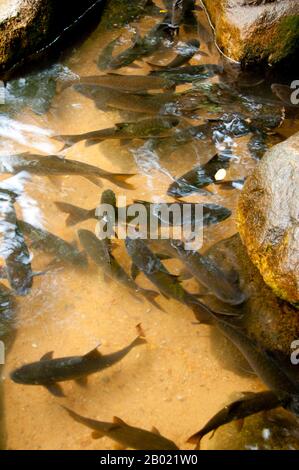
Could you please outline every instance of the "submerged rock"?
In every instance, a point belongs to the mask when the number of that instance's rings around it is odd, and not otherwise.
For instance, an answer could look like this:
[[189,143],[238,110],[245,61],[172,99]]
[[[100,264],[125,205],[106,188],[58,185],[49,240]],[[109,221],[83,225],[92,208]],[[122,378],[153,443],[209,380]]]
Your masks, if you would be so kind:
[[[207,253],[228,276],[231,276],[232,271],[238,273],[241,289],[245,294],[247,299],[242,308],[242,325],[247,333],[263,348],[269,351],[275,351],[280,353],[280,359],[285,359],[287,367],[291,366],[290,356],[292,351],[291,346],[292,342],[298,340],[299,336],[299,317],[297,309],[289,303],[277,297],[272,290],[264,281],[256,266],[252,263],[238,233],[230,238],[222,241],[213,246]],[[289,373],[295,373],[298,378],[298,366],[293,366],[293,370]]]
[[297,0],[203,0],[216,30],[216,39],[223,52],[233,59],[241,62],[245,64],[265,62],[272,64],[277,63],[294,53],[298,47],[299,31],[299,4]]
[[69,9],[64,8],[62,9],[58,0],[0,0],[0,71],[6,71],[17,63],[50,43],[67,27],[95,3],[104,3],[104,0],[83,0],[71,4]]
[[272,288],[276,295],[299,307],[299,132],[286,141],[273,147],[266,154],[251,176],[247,180],[240,198],[238,213],[240,234],[252,261],[259,269],[266,283]]

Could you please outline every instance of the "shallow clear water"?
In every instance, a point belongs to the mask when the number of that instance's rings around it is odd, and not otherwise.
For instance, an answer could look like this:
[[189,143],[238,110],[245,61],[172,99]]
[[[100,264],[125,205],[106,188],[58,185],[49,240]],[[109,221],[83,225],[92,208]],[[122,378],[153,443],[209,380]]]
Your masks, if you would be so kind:
[[[99,269],[91,260],[87,269],[64,266],[53,267],[44,275],[35,277],[33,287],[27,297],[16,297],[15,338],[7,356],[3,376],[6,445],[8,449],[110,449],[116,446],[108,437],[96,442],[92,440],[88,429],[71,421],[59,404],[63,404],[86,416],[106,421],[118,416],[133,425],[148,429],[153,426],[183,449],[192,448],[185,443],[187,438],[205,424],[223,405],[243,391],[260,391],[265,387],[254,375],[245,373],[229,354],[228,343],[214,333],[212,339],[210,326],[194,325],[194,316],[188,308],[160,296],[158,300],[165,312],[156,309],[145,300],[133,298],[124,287],[113,281],[108,283]],[[98,109],[92,100],[70,87],[63,90],[59,85],[75,76],[99,75],[96,61],[103,48],[114,38],[121,35],[121,48],[129,47],[136,25],[141,35],[162,18],[146,16],[121,29],[103,32],[101,24],[79,48],[74,48],[63,62],[9,84],[5,104],[0,115],[1,154],[20,152],[55,154],[61,150],[61,144],[51,137],[56,134],[74,134],[112,127],[117,122],[136,120],[147,115],[110,108]],[[227,174],[227,179],[239,179],[248,175],[258,162],[247,146],[252,134],[236,139],[223,133],[215,136],[215,142],[192,142],[178,147],[171,153],[162,146],[159,152],[152,151],[148,142],[139,140],[121,146],[119,141],[108,140],[96,146],[86,147],[83,141],[62,153],[68,158],[98,166],[112,172],[137,173],[132,179],[135,189],[127,192],[103,180],[105,189],[112,188],[117,195],[126,196],[129,203],[135,199],[151,201],[173,201],[166,194],[169,185],[175,176],[182,175],[196,164],[205,162],[218,151],[229,147],[234,157]],[[83,227],[95,231],[95,221],[89,221],[72,228],[65,226],[66,215],[56,210],[55,201],[62,201],[86,208],[97,207],[102,190],[81,177],[69,176],[50,178],[22,173],[7,181],[8,175],[1,177],[12,187],[18,186],[21,193],[17,206],[18,215],[34,225],[41,227],[71,242],[78,242],[77,229]],[[118,364],[104,372],[91,376],[85,389],[71,381],[63,384],[66,399],[53,398],[44,388],[19,385],[10,381],[9,374],[17,366],[35,361],[50,350],[58,357],[84,354],[101,343],[101,352],[108,353],[126,346],[136,335],[135,326],[142,322],[149,344],[134,350]],[[274,447],[290,448],[288,438],[275,435],[275,424],[249,418],[241,434],[232,426],[221,428],[212,440],[204,439],[203,448],[237,448]],[[217,203],[231,209],[233,215],[227,220],[204,231],[206,248],[236,232],[235,213],[239,190],[227,191],[213,186],[214,196],[194,195],[183,200]],[[257,79],[251,77],[241,85],[249,117],[263,115],[266,107],[265,100],[273,98],[267,78],[261,85],[252,86]],[[214,118],[233,112],[230,99],[217,106],[206,106],[187,118],[190,125],[200,124],[207,117]],[[196,54],[190,64],[212,63],[222,64],[223,59],[216,48],[211,31],[202,40],[201,50],[210,56]],[[151,69],[145,61],[166,63],[174,57],[173,48],[137,62],[138,66],[121,69],[122,74],[147,74]],[[299,121],[291,120],[282,125],[280,137],[269,135],[268,147],[299,130]],[[34,272],[44,271],[50,259],[38,250],[31,249]],[[131,263],[120,241],[114,255],[128,270]],[[178,40],[183,41],[194,37],[194,31],[187,33],[182,29]],[[181,265],[173,261],[167,261],[166,265],[178,274]],[[197,12],[198,18],[210,30],[203,12]],[[283,115],[283,106],[278,104],[271,112]],[[217,83],[221,78],[217,76],[206,80],[205,84]],[[146,288],[152,286],[141,276],[138,282]],[[227,354],[229,363],[224,367],[220,357]],[[188,90],[192,85],[181,85],[176,91]],[[272,433],[271,440],[264,430],[267,425]]]

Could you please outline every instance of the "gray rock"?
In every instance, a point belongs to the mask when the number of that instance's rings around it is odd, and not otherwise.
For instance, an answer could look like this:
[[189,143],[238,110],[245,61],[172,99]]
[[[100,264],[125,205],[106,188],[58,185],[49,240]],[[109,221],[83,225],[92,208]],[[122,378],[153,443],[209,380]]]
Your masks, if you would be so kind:
[[276,295],[299,307],[299,132],[286,141],[275,146],[267,152],[251,176],[247,179],[239,201],[238,215],[240,235],[251,259],[260,271],[266,283],[272,288]]

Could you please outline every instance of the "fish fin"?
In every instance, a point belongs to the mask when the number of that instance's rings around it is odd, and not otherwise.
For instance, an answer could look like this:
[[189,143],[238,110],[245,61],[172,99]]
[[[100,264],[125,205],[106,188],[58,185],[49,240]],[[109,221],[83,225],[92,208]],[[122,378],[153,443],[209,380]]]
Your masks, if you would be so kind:
[[245,419],[243,417],[242,419],[236,420],[235,423],[236,428],[238,432],[241,432],[244,426]]
[[91,434],[92,439],[96,440],[100,439],[104,437],[104,434],[101,434],[101,433],[97,431],[93,431]]
[[41,357],[40,360],[41,361],[46,361],[51,360],[53,359],[53,355],[54,353],[55,352],[51,351],[49,352],[48,352]]
[[79,142],[78,138],[79,138],[78,136],[74,135],[54,135],[53,138],[63,143],[64,145],[64,147],[60,150],[62,151],[69,148]]
[[119,443],[115,443],[113,446],[113,449],[116,451],[123,451],[127,449],[127,446],[123,445]]
[[56,397],[63,398],[65,397],[65,395],[60,385],[56,383],[51,383],[53,384],[45,385],[44,386],[52,395]]
[[85,174],[84,178],[88,180],[94,184],[99,187],[103,187],[103,183],[100,181],[98,177],[90,175],[86,176]]
[[75,206],[71,204],[60,202],[55,202],[56,207],[62,212],[68,214],[68,216],[66,220],[66,225],[69,226],[73,226],[79,223],[89,219],[91,214],[91,211]]
[[74,240],[70,242],[70,244],[74,249],[78,250],[78,244],[77,240]]
[[178,277],[179,280],[182,281],[188,280],[192,278],[193,277],[191,273],[187,270],[186,269],[182,269],[180,272],[179,276]]
[[133,63],[129,65],[129,68],[136,69],[140,70],[141,66],[135,63]]
[[240,278],[237,270],[233,268],[232,267],[227,275],[228,279],[233,283],[236,284],[238,283]]
[[155,254],[159,259],[160,261],[172,259],[173,257],[169,255],[161,253],[155,253]]
[[152,433],[157,435],[160,436],[161,436],[161,434],[159,430],[154,426],[153,426],[151,430]]
[[164,90],[169,92],[170,91],[175,92],[176,88],[176,84],[172,82],[173,83],[170,83],[164,87]]
[[160,295],[159,293],[151,290],[143,289],[142,291],[144,296],[148,301],[150,303],[155,307],[160,310],[164,312],[165,312],[163,308],[157,303],[155,299]]
[[144,339],[146,338],[146,335],[142,327],[142,324],[140,323],[136,325],[136,329],[138,334],[138,337]]
[[175,281],[179,281],[180,279],[180,275],[179,275],[168,273],[174,282]]
[[100,343],[97,347],[85,355],[84,357],[90,359],[97,359],[101,357],[102,357],[102,355],[98,350],[99,345],[100,347]]
[[148,61],[145,63],[150,66],[152,69],[156,69],[158,70],[163,69],[168,67],[164,65],[155,64]]
[[131,276],[134,281],[140,273],[140,271],[138,267],[133,263],[132,262],[131,271]]
[[121,147],[123,147],[128,145],[132,142],[131,141],[130,139],[121,139],[119,143]]
[[88,384],[88,378],[86,375],[85,377],[81,377],[75,380],[76,383],[81,387],[86,387]]
[[48,175],[47,177],[52,184],[57,188],[61,189],[63,180],[63,177],[58,175]]
[[200,450],[201,441],[203,436],[200,430],[199,432],[191,436],[186,442],[191,444],[195,444],[196,445],[195,450]]
[[86,139],[85,146],[86,147],[90,147],[101,143],[102,141],[103,140],[98,140],[88,139],[87,141]]
[[204,51],[200,50],[196,53],[204,57],[208,57],[211,55],[207,53]]
[[128,179],[133,177],[136,175],[134,174],[114,174],[112,175],[111,176],[111,181],[117,185],[118,186],[125,189],[134,189],[134,187],[132,184],[128,183],[127,182]]
[[113,423],[119,425],[124,426],[128,426],[126,422],[120,418],[115,416],[113,418]]

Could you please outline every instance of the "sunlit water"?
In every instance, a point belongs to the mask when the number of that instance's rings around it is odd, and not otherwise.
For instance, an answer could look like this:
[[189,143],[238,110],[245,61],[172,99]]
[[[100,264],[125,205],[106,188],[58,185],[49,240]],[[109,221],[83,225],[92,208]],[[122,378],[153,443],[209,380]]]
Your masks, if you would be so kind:
[[[140,302],[114,281],[108,283],[99,269],[90,260],[88,268],[76,268],[72,266],[54,267],[44,275],[36,277],[30,294],[16,299],[16,338],[7,356],[4,371],[5,429],[8,449],[110,449],[116,446],[109,438],[93,441],[87,428],[73,422],[59,405],[63,404],[86,416],[108,422],[116,415],[133,425],[148,429],[154,426],[183,449],[188,449],[187,438],[202,427],[220,408],[243,391],[260,391],[265,387],[254,375],[246,373],[231,361],[230,367],[224,368],[219,358],[226,354],[228,344],[219,337],[211,341],[210,327],[194,324],[194,316],[188,308],[160,296],[158,300],[165,312],[156,309],[140,296]],[[54,79],[60,82],[75,75],[84,76],[100,74],[96,61],[103,47],[121,34],[121,48],[129,47],[136,24],[142,36],[159,18],[145,17],[120,30],[104,32],[99,27],[78,49],[74,49],[64,62],[31,77],[25,77],[8,85],[6,103],[0,116],[1,154],[20,152],[55,154],[61,150],[61,144],[50,137],[56,134],[75,134],[111,127],[118,122],[141,119],[145,115],[111,109],[98,110],[93,101],[71,87],[55,93]],[[222,134],[217,137],[216,142],[198,143],[192,142],[178,148],[171,153],[163,149],[158,153],[152,150],[147,141],[136,140],[126,146],[112,140],[87,148],[83,141],[63,153],[66,157],[98,166],[112,172],[137,173],[132,180],[135,190],[125,191],[103,180],[105,188],[112,188],[119,196],[126,196],[129,203],[136,199],[151,201],[172,201],[165,194],[173,178],[208,160],[219,150],[230,147],[234,157],[226,179],[239,179],[249,174],[257,163],[247,146],[251,135],[233,139]],[[54,202],[62,201],[86,208],[97,207],[102,190],[81,177],[68,176],[50,179],[22,173],[10,179],[4,174],[5,184],[21,192],[17,207],[18,215],[31,223],[78,244],[77,229],[83,227],[95,231],[95,221],[89,221],[72,228],[65,227],[65,214],[58,212]],[[70,381],[63,384],[66,399],[57,399],[40,387],[17,385],[10,380],[9,373],[21,364],[36,361],[49,350],[58,357],[86,354],[101,342],[101,352],[106,353],[118,350],[129,343],[136,335],[135,326],[141,322],[149,344],[134,350],[118,364],[108,370],[90,377],[86,389]],[[253,418],[246,420],[246,433],[239,434],[233,426],[220,429],[212,440],[204,439],[203,448],[254,448],[268,445],[272,424],[253,425]],[[214,194],[208,197],[195,195],[184,200],[211,202],[230,208],[234,214],[228,220],[205,230],[205,248],[236,233],[235,214],[239,191],[224,191],[212,187]],[[139,67],[128,67],[120,71],[125,74],[147,74],[151,69],[144,61],[167,63],[175,54],[170,50],[136,63]],[[208,44],[202,41],[201,48],[209,57],[197,54],[190,63],[223,63],[210,32]],[[244,92],[257,97],[248,99],[254,111],[264,108],[258,97],[270,92],[270,83],[265,82]],[[194,113],[191,124],[202,123],[204,117],[218,117],[231,111],[229,101],[220,112],[208,109]],[[44,270],[50,259],[38,250],[31,249],[34,272]],[[130,261],[121,241],[114,254],[129,271]],[[189,34],[181,30],[179,41],[194,38],[194,32]],[[167,265],[175,273],[179,273],[180,265],[170,260]],[[288,441],[286,437],[283,443],[272,441],[270,446],[288,448]],[[299,124],[293,121],[285,136],[299,129]],[[145,287],[153,287],[141,276],[137,281]],[[207,20],[202,12],[196,14],[208,29]],[[217,83],[217,75],[205,83]],[[278,139],[270,137],[267,145],[275,143]],[[192,87],[178,86],[178,91]]]

